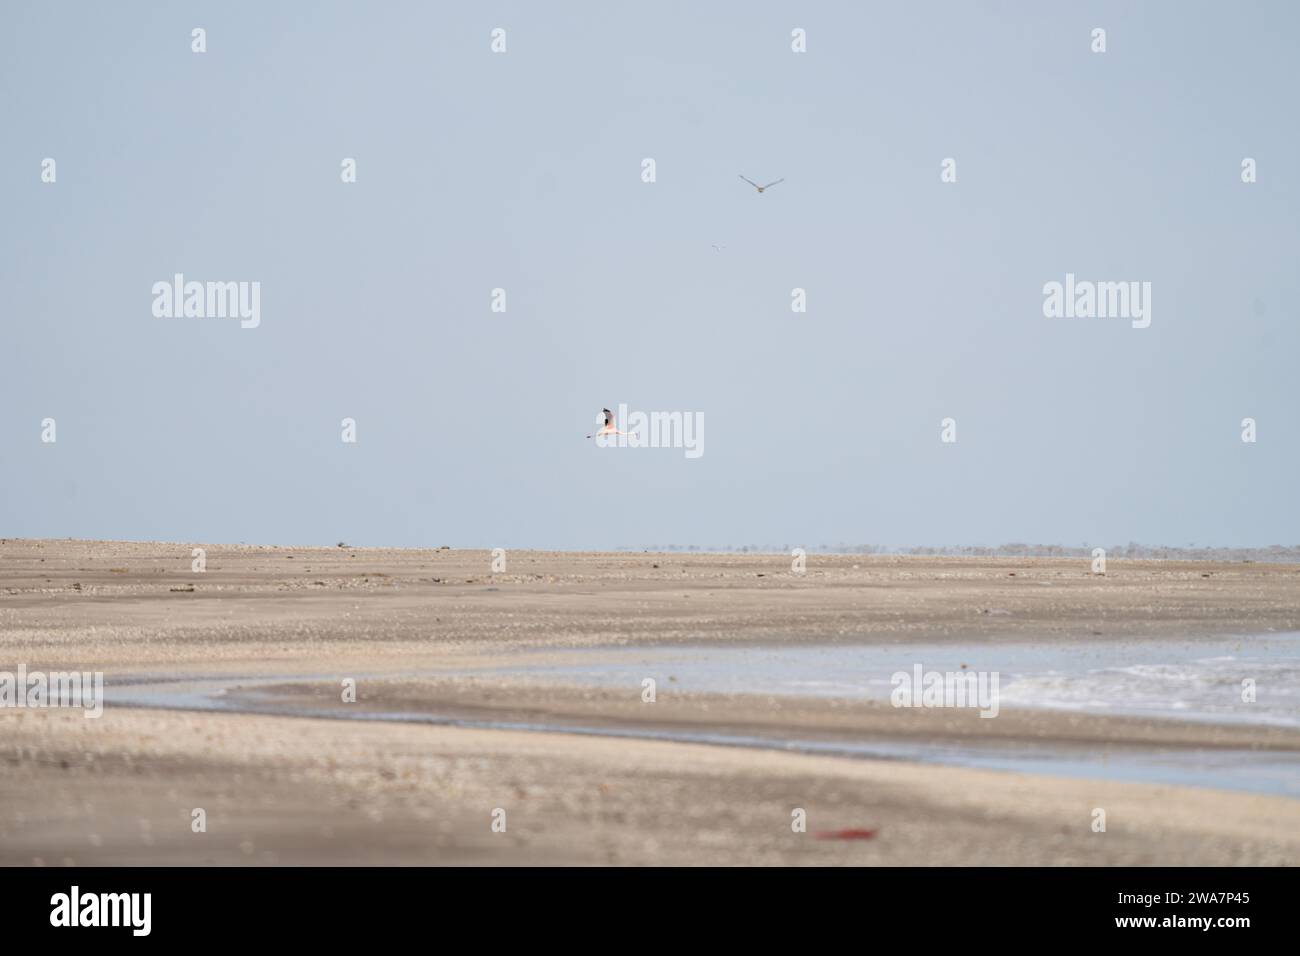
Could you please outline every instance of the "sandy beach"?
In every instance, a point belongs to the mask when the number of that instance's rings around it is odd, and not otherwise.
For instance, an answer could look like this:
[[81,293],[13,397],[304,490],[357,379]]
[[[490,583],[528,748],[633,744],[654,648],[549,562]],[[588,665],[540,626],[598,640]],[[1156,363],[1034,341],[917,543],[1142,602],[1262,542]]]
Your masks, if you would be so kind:
[[[880,700],[692,685],[693,666],[754,649],[776,677],[805,649],[824,655],[882,649],[903,664],[913,649],[951,647],[978,667],[984,649],[1001,654],[1081,648],[1102,663],[1175,645],[1248,655],[1270,636],[1300,631],[1300,567],[1283,564],[1113,560],[1102,577],[1078,559],[809,556],[806,574],[793,574],[787,555],[512,552],[498,574],[487,551],[309,548],[10,539],[0,543],[0,669],[103,671],[108,691],[103,716],[90,720],[74,709],[0,708],[0,861],[4,864],[846,864],[1294,864],[1300,861],[1300,801],[1275,784],[1257,793],[1233,784],[1218,760],[1262,761],[1276,777],[1300,758],[1300,728],[1284,720],[1180,719],[1151,714],[1008,706],[989,721],[971,709],[892,707]],[[1168,755],[1195,787],[1143,777],[1148,754]],[[1018,768],[1017,756],[1042,754],[1048,774],[961,764],[973,752]],[[639,679],[640,654],[659,681],[651,704]],[[1106,771],[1071,766],[1101,753]],[[204,548],[205,571],[193,571],[193,548]],[[207,831],[194,832],[195,810],[203,810]]]

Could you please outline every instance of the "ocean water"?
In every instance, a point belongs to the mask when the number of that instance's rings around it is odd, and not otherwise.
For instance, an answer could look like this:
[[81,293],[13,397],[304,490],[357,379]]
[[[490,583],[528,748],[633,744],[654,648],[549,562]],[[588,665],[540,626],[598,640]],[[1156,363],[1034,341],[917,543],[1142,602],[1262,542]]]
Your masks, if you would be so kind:
[[926,671],[998,674],[999,707],[1037,708],[1300,727],[1300,633],[1277,633],[1224,639],[1168,641],[1041,642],[1033,644],[978,644],[798,645],[775,648],[731,647],[611,647],[571,653],[563,662],[513,665],[496,671],[588,686],[637,686],[649,676],[661,687],[694,692],[889,699],[896,672],[912,673],[918,664]]
[[[1036,708],[1285,726],[1300,725],[1300,635],[1289,633],[1194,641],[1110,641],[979,644],[804,645],[772,647],[608,647],[569,651],[518,655],[499,667],[372,675],[376,680],[455,675],[534,677],[547,682],[620,688],[639,695],[644,678],[652,677],[663,690],[889,700],[897,672],[996,672],[999,708]],[[768,748],[886,760],[894,759],[1072,777],[1197,786],[1300,797],[1300,754],[1284,751],[1091,743],[1067,746],[1022,742],[864,739],[851,741],[818,739],[816,734],[763,736],[658,727],[612,727],[467,719],[435,713],[386,713],[361,706],[342,710],[290,704],[262,696],[261,689],[277,684],[335,682],[338,675],[119,678],[106,685],[106,705],[231,711],[669,740],[727,746]],[[1242,700],[1243,681],[1254,681],[1255,701]]]

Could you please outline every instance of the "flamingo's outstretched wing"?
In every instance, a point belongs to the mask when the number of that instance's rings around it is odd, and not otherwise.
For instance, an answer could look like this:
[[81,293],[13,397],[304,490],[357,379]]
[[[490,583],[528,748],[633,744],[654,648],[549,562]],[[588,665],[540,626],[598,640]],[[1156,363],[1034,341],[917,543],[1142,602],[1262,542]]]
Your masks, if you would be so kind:
[[767,184],[762,187],[764,190],[773,186],[780,183],[784,182],[784,178],[782,178]]
[[756,188],[756,189],[761,188],[758,184],[748,179],[742,175],[738,176],[743,180]]
[[607,408],[602,410],[604,414],[604,421],[605,427],[613,427],[615,423],[614,414]]

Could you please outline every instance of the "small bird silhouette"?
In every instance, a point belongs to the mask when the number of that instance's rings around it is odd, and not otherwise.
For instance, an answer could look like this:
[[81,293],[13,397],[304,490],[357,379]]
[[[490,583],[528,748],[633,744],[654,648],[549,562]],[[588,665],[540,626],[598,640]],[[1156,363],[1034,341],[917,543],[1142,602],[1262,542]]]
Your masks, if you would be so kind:
[[769,188],[784,181],[784,178],[771,182],[765,185],[760,185],[748,179],[742,175],[738,177],[755,188],[760,195]]

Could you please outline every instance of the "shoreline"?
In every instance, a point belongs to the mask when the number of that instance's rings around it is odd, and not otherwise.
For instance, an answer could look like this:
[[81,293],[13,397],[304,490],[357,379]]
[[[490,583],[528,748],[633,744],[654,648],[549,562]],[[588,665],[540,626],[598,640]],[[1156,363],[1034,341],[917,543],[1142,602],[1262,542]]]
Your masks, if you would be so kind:
[[[813,647],[1090,648],[1104,662],[1169,639],[1208,647],[1216,637],[1300,631],[1300,566],[1113,560],[1102,578],[1077,559],[810,556],[805,575],[766,555],[508,552],[508,572],[493,574],[487,552],[207,547],[205,572],[192,571],[191,546],[8,540],[0,542],[0,668],[104,670],[110,697],[100,720],[60,711],[0,711],[0,863],[60,862],[648,863],[1289,864],[1300,862],[1300,799],[1233,790],[1008,771],[905,759],[923,747],[954,747],[960,757],[988,747],[1061,759],[1090,748],[1118,762],[1139,751],[1288,760],[1300,750],[1297,728],[1011,708],[986,721],[973,711],[893,708],[862,700],[686,693],[661,681],[656,704],[642,704],[638,687],[575,687],[550,674],[521,680],[492,668],[581,660],[601,649],[797,649]],[[353,675],[365,710],[541,725],[529,731],[200,710],[149,710],[112,704],[126,682],[230,678],[262,688],[230,692],[230,702],[295,710],[344,707],[335,679]],[[893,756],[843,756],[635,736],[658,732],[883,744]],[[790,833],[791,807],[808,809],[811,830],[879,826],[880,836],[852,848]],[[195,806],[224,821],[198,844],[186,821]],[[487,826],[493,807],[507,807],[518,822],[508,839]],[[564,721],[627,732],[623,737],[561,732]],[[1091,830],[1090,813],[1101,807],[1111,822],[1105,834]]]

